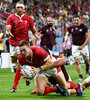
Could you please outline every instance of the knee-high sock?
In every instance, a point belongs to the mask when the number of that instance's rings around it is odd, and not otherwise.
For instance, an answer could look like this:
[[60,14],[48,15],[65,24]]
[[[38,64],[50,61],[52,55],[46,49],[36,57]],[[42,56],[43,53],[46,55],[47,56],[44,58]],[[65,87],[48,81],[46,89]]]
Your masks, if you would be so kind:
[[68,81],[69,84],[70,82],[70,89],[78,89],[79,87],[79,85],[75,83],[71,82],[73,81]]
[[16,72],[14,80],[14,83],[13,88],[16,88],[16,90],[19,83],[21,76],[20,71],[21,73],[21,69],[17,69]]
[[57,87],[51,87],[45,86],[45,90],[44,95],[46,95],[52,92],[58,92],[58,91]]

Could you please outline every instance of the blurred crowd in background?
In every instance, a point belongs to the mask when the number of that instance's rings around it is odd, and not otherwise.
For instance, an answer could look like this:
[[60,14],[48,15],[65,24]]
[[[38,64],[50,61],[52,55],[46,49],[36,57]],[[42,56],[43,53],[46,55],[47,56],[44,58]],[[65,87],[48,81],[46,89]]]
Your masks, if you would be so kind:
[[[89,29],[90,32],[90,0],[0,0],[0,33],[6,34],[5,33],[5,23],[8,16],[16,12],[15,9],[15,5],[17,1],[23,1],[25,5],[25,13],[26,13],[32,17],[35,23],[36,28],[38,29],[43,26],[45,25],[45,20],[47,16],[51,16],[53,17],[54,25],[56,32],[56,36],[59,37],[64,37],[64,36],[66,32],[67,27],[72,23],[72,18],[74,14],[76,14],[80,15],[81,21],[85,23]],[[5,42],[7,39],[6,37],[6,39]]]

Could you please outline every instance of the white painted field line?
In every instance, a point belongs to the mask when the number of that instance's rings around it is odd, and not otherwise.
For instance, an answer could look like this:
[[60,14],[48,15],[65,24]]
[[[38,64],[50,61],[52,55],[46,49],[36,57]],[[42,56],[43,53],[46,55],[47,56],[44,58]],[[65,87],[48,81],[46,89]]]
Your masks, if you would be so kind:
[[14,76],[16,75],[0,75],[0,77],[8,77],[11,76],[9,77]]

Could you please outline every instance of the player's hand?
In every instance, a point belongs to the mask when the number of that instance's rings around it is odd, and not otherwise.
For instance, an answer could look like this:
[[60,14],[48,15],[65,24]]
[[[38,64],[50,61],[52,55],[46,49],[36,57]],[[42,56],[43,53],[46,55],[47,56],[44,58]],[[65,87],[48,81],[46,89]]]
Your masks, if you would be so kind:
[[40,39],[43,35],[41,33],[42,31],[38,32],[36,32],[35,35],[36,38]]
[[32,71],[33,70],[35,74],[39,73],[39,69],[34,67],[32,67]]
[[14,36],[10,31],[6,30],[6,34],[7,36],[11,36],[14,37]]
[[22,73],[21,71],[20,73],[24,80],[25,79],[26,81],[30,80],[26,78]]
[[78,49],[78,50],[82,50],[83,48],[83,46],[79,46]]

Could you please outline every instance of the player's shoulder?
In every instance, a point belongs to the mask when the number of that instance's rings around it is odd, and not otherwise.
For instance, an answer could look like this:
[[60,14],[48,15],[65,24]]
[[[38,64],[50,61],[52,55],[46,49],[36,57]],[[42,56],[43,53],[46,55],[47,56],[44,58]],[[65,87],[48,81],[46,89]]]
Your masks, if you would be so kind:
[[86,30],[86,33],[88,31],[88,27],[83,23],[81,23],[79,28],[84,29],[82,30]]
[[80,26],[85,27],[87,26],[83,23],[81,23]]
[[75,26],[73,24],[68,27],[69,28],[73,28]]
[[38,50],[43,49],[41,47],[37,46],[31,46],[31,48],[30,46],[31,50]]
[[12,14],[7,18],[10,19],[8,18],[13,18],[15,15],[16,14]]
[[42,47],[36,46],[32,46],[30,47],[33,52],[38,54],[39,53],[45,51]]
[[24,17],[28,18],[32,20],[34,19],[30,16],[26,14],[24,14]]
[[74,25],[73,24],[67,27],[67,31],[72,30],[70,29],[74,28]]
[[38,30],[41,31],[42,30],[43,31],[47,29],[47,28],[46,24],[45,26],[43,26]]

